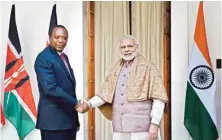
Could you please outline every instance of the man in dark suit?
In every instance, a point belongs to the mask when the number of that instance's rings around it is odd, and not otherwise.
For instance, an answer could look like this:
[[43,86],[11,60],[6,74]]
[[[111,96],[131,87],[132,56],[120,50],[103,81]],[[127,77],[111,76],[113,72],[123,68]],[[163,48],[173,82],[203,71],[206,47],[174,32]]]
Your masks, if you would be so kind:
[[80,125],[79,123],[78,114],[75,108],[78,106],[78,102],[75,91],[76,83],[73,71],[70,65],[68,57],[63,53],[63,49],[64,49],[67,43],[68,37],[68,32],[66,28],[61,25],[57,25],[49,32],[50,45],[43,50],[37,57],[35,63],[35,70],[37,77],[38,85],[40,96],[38,107],[38,113],[36,129],[40,129],[41,133],[42,140],[76,140],[76,133],[79,129]]

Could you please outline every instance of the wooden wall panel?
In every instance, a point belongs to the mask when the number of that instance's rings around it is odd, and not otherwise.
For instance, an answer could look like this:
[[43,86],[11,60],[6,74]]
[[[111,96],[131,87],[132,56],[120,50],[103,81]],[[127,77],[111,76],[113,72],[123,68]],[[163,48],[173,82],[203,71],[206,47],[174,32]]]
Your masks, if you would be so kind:
[[[94,2],[87,2],[87,24],[88,28],[87,35],[87,81],[88,97],[89,99],[93,97],[95,94],[95,61],[94,56],[95,58],[94,49],[94,40],[95,42],[94,35]],[[95,140],[95,111],[94,109],[90,109],[88,113],[88,140]]]

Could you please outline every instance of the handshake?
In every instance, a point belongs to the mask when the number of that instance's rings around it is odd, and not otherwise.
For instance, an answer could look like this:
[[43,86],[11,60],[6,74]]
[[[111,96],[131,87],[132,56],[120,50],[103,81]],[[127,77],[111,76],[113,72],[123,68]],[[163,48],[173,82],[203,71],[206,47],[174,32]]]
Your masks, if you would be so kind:
[[78,101],[78,102],[75,108],[76,108],[76,110],[80,113],[84,113],[88,111],[91,107],[91,103],[88,101],[81,99],[79,100]]

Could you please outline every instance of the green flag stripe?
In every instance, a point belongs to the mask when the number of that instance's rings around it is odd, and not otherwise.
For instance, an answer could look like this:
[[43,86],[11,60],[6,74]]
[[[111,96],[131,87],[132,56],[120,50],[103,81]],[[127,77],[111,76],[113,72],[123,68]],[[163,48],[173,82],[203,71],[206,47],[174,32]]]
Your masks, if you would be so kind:
[[218,137],[218,135],[216,127],[214,123],[206,109],[196,93],[188,81],[187,84],[187,91],[186,100],[185,113],[184,124],[192,138],[194,139],[192,140],[216,140]]
[[[27,134],[35,128],[35,124],[31,118],[18,101],[17,97],[12,93],[14,92],[5,92],[4,99],[4,114],[7,119],[14,125],[16,129],[20,139],[24,139]],[[8,98],[9,96],[9,100]]]

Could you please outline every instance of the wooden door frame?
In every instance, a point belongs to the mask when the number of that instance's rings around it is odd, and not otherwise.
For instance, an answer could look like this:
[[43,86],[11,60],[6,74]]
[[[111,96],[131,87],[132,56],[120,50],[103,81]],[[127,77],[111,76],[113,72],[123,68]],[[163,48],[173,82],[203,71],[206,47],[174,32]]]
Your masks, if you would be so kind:
[[164,62],[164,83],[169,100],[169,103],[166,105],[164,115],[163,114],[164,120],[164,140],[171,140],[171,41],[171,33],[170,35],[171,27],[171,21],[170,23],[171,17],[170,12],[171,6],[170,8],[171,2],[166,2],[166,4],[164,4],[164,24],[164,58],[163,56]]
[[[171,50],[170,35],[171,37],[170,30],[171,32],[170,15],[170,2],[167,2],[164,9],[165,9],[164,14],[165,14],[164,25],[164,58],[163,56],[164,62],[164,77],[163,75],[164,82],[169,99],[169,103],[167,105],[165,109],[164,116],[164,140],[171,140],[171,53],[170,55]],[[87,4],[87,79],[88,99],[92,98],[95,94],[95,56],[94,52],[95,36],[94,36],[95,31],[94,29],[95,25],[94,21],[95,3],[94,1],[88,1]],[[92,109],[88,112],[88,140],[95,140],[95,111],[96,110]]]
[[[89,99],[93,97],[95,94],[95,68],[94,49],[95,40],[94,35],[94,2],[92,2],[88,1],[87,4],[87,41],[87,85],[88,97]],[[95,109],[90,109],[88,112],[88,140],[95,140]]]

